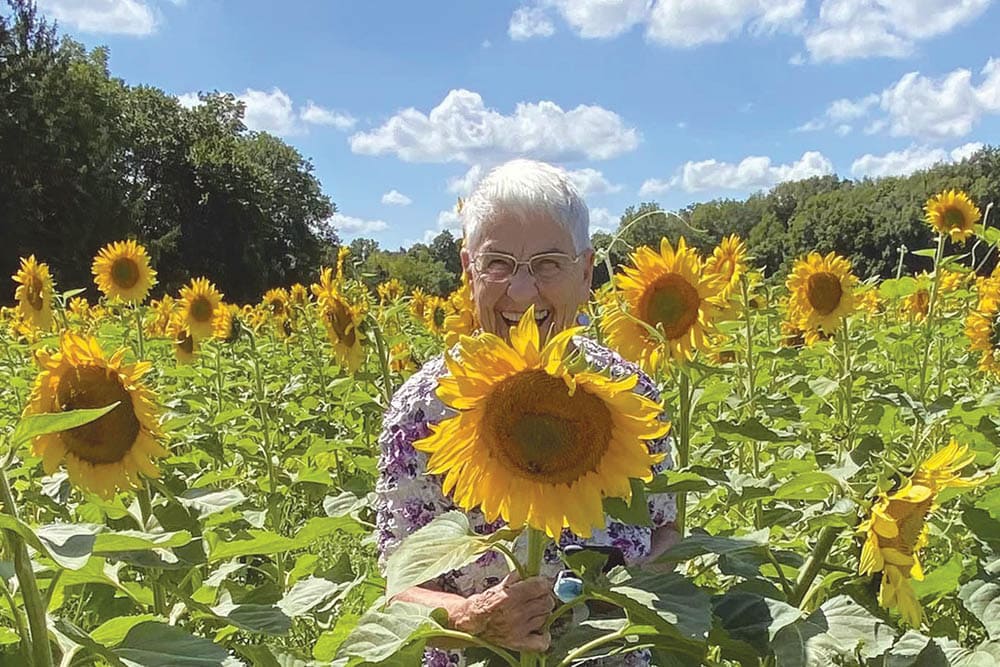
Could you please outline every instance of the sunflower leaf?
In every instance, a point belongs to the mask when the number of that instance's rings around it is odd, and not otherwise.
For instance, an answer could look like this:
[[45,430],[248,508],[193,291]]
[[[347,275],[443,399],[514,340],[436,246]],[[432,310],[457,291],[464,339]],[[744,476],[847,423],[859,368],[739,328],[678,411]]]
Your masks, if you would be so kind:
[[425,606],[410,603],[394,602],[384,611],[374,609],[364,614],[340,646],[337,655],[345,657],[360,658],[366,662],[384,664],[381,662],[397,655],[408,647],[414,652],[412,663],[396,661],[391,664],[417,664],[425,640],[435,634],[435,630],[441,630],[441,626],[436,617],[438,611]]
[[65,412],[33,414],[22,417],[11,437],[11,443],[13,447],[18,447],[38,436],[65,431],[93,422],[119,406],[120,400],[104,407],[88,409],[69,410]]
[[834,663],[838,657],[853,658],[858,655],[866,659],[883,654],[892,643],[895,634],[891,628],[844,594],[827,601],[806,618],[785,626],[775,636],[772,644],[778,667],[824,667]]
[[512,538],[517,532],[510,530],[501,530],[487,536],[476,534],[472,529],[466,516],[459,511],[452,511],[437,517],[405,539],[398,549],[389,556],[386,569],[387,597],[391,598],[404,590],[424,583],[446,572],[463,567],[491,549],[496,542]]

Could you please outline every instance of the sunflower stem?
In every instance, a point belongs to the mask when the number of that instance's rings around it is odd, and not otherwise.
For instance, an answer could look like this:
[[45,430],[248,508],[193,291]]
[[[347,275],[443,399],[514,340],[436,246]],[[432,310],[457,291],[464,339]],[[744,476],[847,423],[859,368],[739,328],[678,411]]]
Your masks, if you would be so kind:
[[135,327],[136,331],[137,353],[137,358],[140,360],[144,359],[144,345],[143,322],[141,310],[141,306],[137,303],[133,305]]
[[588,653],[604,645],[620,640],[627,636],[628,632],[628,625],[616,631],[592,640],[584,644],[569,652],[557,667],[562,667],[571,665],[579,658],[583,658]]
[[[746,329],[746,356],[747,378],[747,403],[751,418],[756,416],[755,402],[756,386],[755,378],[756,372],[754,364],[753,329],[750,305],[749,286],[749,281],[744,273],[740,278]],[[758,441],[750,441],[749,446],[754,478],[760,478],[760,447]],[[761,501],[757,499],[754,506],[754,526],[759,529],[763,522]]]
[[[529,526],[526,530],[527,538],[527,561],[524,565],[524,574],[529,578],[539,575],[545,550],[548,541],[545,534],[539,530]],[[520,657],[520,667],[534,667],[540,664],[539,654],[535,652],[521,652]]]
[[939,232],[938,243],[934,258],[933,277],[929,299],[927,316],[925,322],[925,339],[924,352],[920,370],[919,398],[922,402],[926,399],[927,379],[927,373],[931,348],[933,344],[933,330],[935,311],[940,281],[941,266],[945,243],[945,236]]
[[802,604],[815,578],[821,569],[827,557],[842,529],[842,526],[825,526],[821,531],[814,548],[807,561],[800,571],[791,595],[788,600],[789,604],[797,607]]
[[374,316],[371,320],[372,324],[371,329],[373,331],[376,344],[378,357],[383,380],[382,390],[386,408],[391,404],[392,392],[392,384],[388,358],[388,349],[381,330]]
[[[688,468],[690,455],[690,426],[692,395],[690,385],[690,372],[688,367],[682,363],[679,368],[679,398],[680,408],[678,416],[677,461],[678,468],[682,470]],[[676,528],[681,538],[684,536],[687,510],[686,493],[681,491],[676,494],[676,518],[675,522]]]
[[[153,602],[154,612],[158,615],[166,615],[166,602],[163,588],[159,582],[161,571],[157,568],[151,568],[149,571],[153,594]],[[137,500],[139,505],[143,525],[141,530],[148,531],[149,527],[149,522],[152,515],[152,496],[149,484],[147,484],[137,492]]]
[[[49,641],[45,606],[33,572],[31,560],[23,538],[11,529],[3,532],[10,550],[13,554],[14,565],[29,625],[31,640],[31,652],[30,659],[33,667],[52,667],[53,663]],[[14,519],[19,520],[17,509],[5,470],[0,469],[0,499],[3,503],[3,511]]]
[[24,656],[31,656],[31,651],[30,636],[23,617],[7,585],[5,579],[0,578],[0,588],[8,604],[16,629],[18,635],[21,652]]

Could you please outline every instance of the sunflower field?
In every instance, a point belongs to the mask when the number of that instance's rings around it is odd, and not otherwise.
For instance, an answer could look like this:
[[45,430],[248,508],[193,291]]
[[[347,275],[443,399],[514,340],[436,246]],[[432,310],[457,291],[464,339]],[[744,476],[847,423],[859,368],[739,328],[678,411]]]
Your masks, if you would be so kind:
[[[537,506],[475,490],[490,466],[465,471],[437,466],[463,499],[509,524],[490,536],[474,533],[460,512],[442,515],[404,541],[383,572],[377,565],[374,508],[382,417],[395,391],[422,363],[457,345],[466,355],[501,354],[499,344],[477,336],[468,284],[446,298],[412,291],[393,280],[368,293],[347,250],[310,285],[275,286],[253,304],[230,304],[208,277],[193,277],[180,292],[149,301],[157,273],[142,245],[126,240],[97,249],[91,270],[102,299],[88,303],[80,286],[55,286],[43,257],[25,257],[10,287],[16,302],[0,318],[0,502],[2,506],[0,665],[159,665],[175,667],[419,664],[425,647],[443,641],[467,647],[467,665],[570,665],[645,650],[655,665],[817,666],[822,665],[1000,665],[1000,326],[1000,275],[984,272],[1000,236],[967,195],[950,190],[926,202],[927,223],[937,232],[938,246],[916,251],[929,268],[921,275],[862,280],[842,256],[814,253],[798,258],[786,280],[764,279],[740,238],[729,237],[707,258],[681,241],[631,250],[630,264],[588,303],[583,334],[620,352],[652,376],[664,396],[662,406],[614,398],[633,417],[667,411],[674,468],[646,480],[632,478],[651,462],[616,440],[619,477],[579,491],[597,499],[586,511],[560,506],[556,477]],[[518,540],[532,553],[546,536],[609,515],[647,526],[646,493],[676,493],[680,539],[650,568],[603,568],[605,556],[587,550],[563,556],[572,590],[552,615],[569,622],[545,655],[521,655],[444,625],[440,611],[388,599],[395,593],[498,550],[518,570]],[[503,353],[533,373],[555,374],[583,395],[615,397],[623,387],[561,361],[569,334],[543,348],[524,321]],[[472,404],[461,363],[441,389],[459,410]],[[442,436],[417,445],[435,457],[450,446]],[[632,438],[651,437],[666,429],[630,422]]]

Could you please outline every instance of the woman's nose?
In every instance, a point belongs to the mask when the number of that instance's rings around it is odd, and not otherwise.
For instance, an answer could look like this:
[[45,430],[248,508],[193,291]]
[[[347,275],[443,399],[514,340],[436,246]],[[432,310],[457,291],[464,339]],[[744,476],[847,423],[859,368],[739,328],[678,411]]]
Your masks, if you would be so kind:
[[529,272],[526,267],[522,266],[508,279],[508,286],[507,293],[510,298],[517,303],[526,303],[533,300],[538,293],[537,285],[535,279]]

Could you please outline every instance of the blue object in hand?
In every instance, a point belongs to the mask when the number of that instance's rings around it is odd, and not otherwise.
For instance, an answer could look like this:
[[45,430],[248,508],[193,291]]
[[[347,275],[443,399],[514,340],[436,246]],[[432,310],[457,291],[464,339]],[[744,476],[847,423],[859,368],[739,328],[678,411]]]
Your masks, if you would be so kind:
[[580,596],[583,592],[583,582],[572,571],[564,570],[559,572],[553,587],[553,591],[556,597],[564,603],[568,603]]

